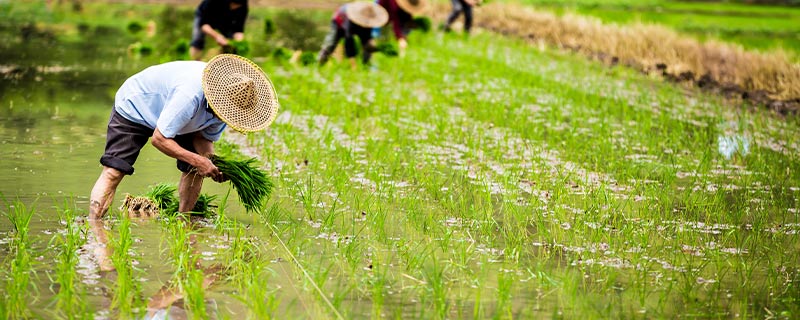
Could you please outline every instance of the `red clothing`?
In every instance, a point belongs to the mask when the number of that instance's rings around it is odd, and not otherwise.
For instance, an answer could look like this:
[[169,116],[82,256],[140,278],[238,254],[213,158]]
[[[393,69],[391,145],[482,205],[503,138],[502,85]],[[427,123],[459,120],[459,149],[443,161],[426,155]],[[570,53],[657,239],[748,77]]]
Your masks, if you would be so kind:
[[383,7],[388,12],[389,16],[389,20],[391,23],[393,32],[398,40],[399,39],[405,38],[404,25],[411,16],[406,12],[400,8],[395,0],[377,0],[377,3]]
[[342,5],[334,14],[332,17],[332,19],[340,28],[344,27],[344,23],[348,20],[345,11],[346,5]]

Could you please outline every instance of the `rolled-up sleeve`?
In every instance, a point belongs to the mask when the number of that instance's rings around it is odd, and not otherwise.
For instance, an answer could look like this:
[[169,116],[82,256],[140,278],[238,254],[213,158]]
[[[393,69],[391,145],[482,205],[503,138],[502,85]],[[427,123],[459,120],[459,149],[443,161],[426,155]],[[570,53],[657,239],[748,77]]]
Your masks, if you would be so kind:
[[205,139],[214,142],[218,141],[220,139],[223,132],[227,126],[224,122],[217,122],[205,128],[201,133]]

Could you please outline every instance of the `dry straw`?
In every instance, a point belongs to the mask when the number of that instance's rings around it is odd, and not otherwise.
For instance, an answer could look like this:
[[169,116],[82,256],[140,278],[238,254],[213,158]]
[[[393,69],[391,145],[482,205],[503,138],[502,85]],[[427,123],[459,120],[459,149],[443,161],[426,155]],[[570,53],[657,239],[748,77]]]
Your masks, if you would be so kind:
[[[618,61],[638,68],[646,72],[657,71],[700,83],[704,79],[716,82],[724,86],[738,86],[742,92],[762,92],[773,100],[789,101],[800,99],[800,65],[792,63],[789,55],[781,51],[762,53],[747,51],[737,45],[710,41],[704,43],[661,26],[641,24],[622,26],[614,24],[604,24],[598,19],[568,14],[560,17],[552,13],[542,12],[521,5],[493,3],[482,8],[480,14],[476,14],[476,24],[490,30],[535,41],[542,41],[606,60]],[[447,12],[446,8],[441,7],[435,12]]]

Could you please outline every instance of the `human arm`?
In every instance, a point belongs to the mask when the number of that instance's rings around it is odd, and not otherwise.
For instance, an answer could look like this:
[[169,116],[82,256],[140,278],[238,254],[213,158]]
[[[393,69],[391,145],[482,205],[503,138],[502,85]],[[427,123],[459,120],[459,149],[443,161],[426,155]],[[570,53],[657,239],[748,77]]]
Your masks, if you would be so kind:
[[228,40],[225,36],[218,32],[212,27],[208,24],[204,24],[201,26],[201,30],[206,34],[213,38],[220,46],[224,46],[228,45]]
[[204,156],[199,152],[209,152],[213,153],[213,146],[210,141],[200,138],[207,141],[208,147],[202,142],[198,142],[198,137],[195,135],[195,148],[199,146],[206,149],[199,149],[197,154],[183,148],[173,139],[165,137],[157,127],[153,135],[151,143],[161,152],[171,157],[185,162],[197,169],[197,174],[206,177],[211,177],[216,181],[222,179],[222,175],[218,168],[212,163],[210,159]]

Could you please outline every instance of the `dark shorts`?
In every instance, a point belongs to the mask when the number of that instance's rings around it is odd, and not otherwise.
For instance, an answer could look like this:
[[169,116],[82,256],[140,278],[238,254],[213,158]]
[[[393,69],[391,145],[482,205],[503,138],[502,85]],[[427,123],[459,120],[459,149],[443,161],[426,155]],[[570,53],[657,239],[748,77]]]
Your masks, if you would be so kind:
[[[107,139],[104,153],[100,160],[102,165],[116,169],[127,175],[131,175],[135,172],[133,166],[141,150],[147,143],[150,137],[152,137],[154,130],[126,119],[117,113],[116,110],[112,110],[107,131]],[[177,135],[174,139],[182,148],[192,152],[196,152],[193,144],[194,134]],[[178,159],[177,164],[178,169],[183,172],[187,172],[192,169],[191,165]]]

